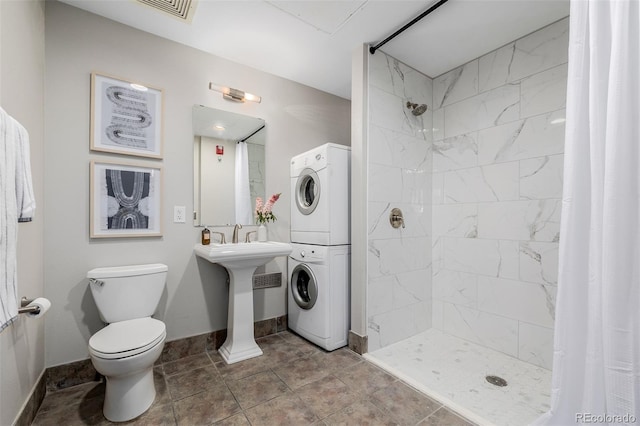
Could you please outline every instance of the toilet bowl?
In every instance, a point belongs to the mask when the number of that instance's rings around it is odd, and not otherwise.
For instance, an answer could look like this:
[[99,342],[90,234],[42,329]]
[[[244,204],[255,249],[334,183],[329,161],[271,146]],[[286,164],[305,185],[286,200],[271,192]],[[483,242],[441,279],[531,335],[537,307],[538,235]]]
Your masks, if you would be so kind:
[[107,382],[103,412],[107,419],[114,422],[126,421],[134,418],[145,412],[151,405],[156,397],[153,374],[153,365],[160,356],[163,348],[166,335],[164,323],[148,317],[114,323],[109,325],[90,338],[89,349],[91,359],[96,371],[105,376]]
[[130,420],[144,413],[152,404],[156,396],[153,373],[153,365],[162,353],[166,336],[166,328],[164,323],[151,317],[157,306],[164,287],[167,269],[164,264],[93,269],[87,274],[92,292],[101,317],[108,325],[96,333],[90,338],[88,346],[90,358],[96,370],[106,378],[106,385],[103,415],[112,422],[121,422]]

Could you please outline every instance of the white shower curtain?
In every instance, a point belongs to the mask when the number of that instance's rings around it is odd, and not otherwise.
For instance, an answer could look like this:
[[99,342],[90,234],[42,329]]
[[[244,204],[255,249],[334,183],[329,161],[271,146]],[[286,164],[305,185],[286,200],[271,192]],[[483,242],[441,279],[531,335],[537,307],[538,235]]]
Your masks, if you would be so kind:
[[560,265],[556,317],[551,408],[536,424],[562,425],[581,424],[626,424],[640,422],[640,6],[638,0],[571,0],[570,37],[563,206],[560,239]]
[[253,224],[249,178],[249,167],[248,148],[246,142],[238,142],[236,147],[235,164],[235,223],[240,224]]

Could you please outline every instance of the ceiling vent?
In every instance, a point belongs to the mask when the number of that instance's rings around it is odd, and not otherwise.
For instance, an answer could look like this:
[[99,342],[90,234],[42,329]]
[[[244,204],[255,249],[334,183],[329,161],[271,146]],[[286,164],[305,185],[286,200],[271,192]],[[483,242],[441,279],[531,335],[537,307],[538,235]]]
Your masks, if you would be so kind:
[[195,11],[197,0],[137,0],[137,2],[161,11],[184,22],[191,23],[193,15]]

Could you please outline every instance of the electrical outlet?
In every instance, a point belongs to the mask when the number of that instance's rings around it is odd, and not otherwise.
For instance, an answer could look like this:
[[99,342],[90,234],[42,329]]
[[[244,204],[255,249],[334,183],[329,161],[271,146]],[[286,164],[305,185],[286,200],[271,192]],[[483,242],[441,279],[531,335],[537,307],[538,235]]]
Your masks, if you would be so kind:
[[185,223],[186,221],[186,206],[174,206],[174,223]]

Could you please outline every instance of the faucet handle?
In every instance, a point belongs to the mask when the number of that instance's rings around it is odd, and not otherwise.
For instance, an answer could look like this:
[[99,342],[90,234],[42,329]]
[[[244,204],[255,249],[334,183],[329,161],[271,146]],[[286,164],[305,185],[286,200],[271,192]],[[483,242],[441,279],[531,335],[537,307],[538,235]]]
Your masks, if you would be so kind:
[[226,238],[224,233],[223,232],[211,231],[212,234],[216,234],[220,235],[220,244],[226,244]]
[[258,232],[254,230],[255,231],[248,231],[245,235],[245,243],[250,243],[251,241],[250,236],[251,234],[255,234]]

